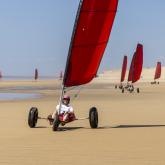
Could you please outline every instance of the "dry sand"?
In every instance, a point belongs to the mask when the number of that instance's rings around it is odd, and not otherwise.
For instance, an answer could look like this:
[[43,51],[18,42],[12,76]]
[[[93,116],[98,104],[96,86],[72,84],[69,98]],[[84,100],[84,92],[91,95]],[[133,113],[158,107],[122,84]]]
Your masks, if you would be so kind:
[[[82,89],[80,95],[72,103],[76,113],[77,117],[87,117],[90,106],[97,106],[99,113],[99,129],[90,129],[88,120],[82,121],[76,121],[67,125],[58,132],[53,132],[47,121],[43,120],[39,120],[37,124],[37,128],[32,129],[28,127],[27,118],[30,107],[34,106],[38,107],[40,116],[45,117],[55,109],[60,93],[60,81],[40,81],[36,82],[32,81],[14,81],[10,82],[2,81],[0,84],[1,91],[6,92],[40,93],[42,97],[35,99],[4,101],[0,101],[0,164],[15,165],[50,165],[54,164],[61,165],[75,164],[90,165],[104,164],[121,165],[165,165],[165,110],[165,85],[164,80],[158,85],[152,85],[147,81],[136,84],[140,89],[140,94],[134,93],[131,94],[127,92],[123,94],[119,90],[115,90],[113,82],[106,78],[108,74],[104,74]],[[23,86],[29,86],[34,88],[32,89],[14,88]],[[121,74],[116,71],[115,74]],[[116,75],[111,74],[113,78]]]

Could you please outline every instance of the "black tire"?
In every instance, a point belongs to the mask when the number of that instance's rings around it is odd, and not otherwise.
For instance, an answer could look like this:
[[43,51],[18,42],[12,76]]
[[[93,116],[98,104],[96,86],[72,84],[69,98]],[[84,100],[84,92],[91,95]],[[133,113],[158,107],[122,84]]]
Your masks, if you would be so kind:
[[124,88],[122,88],[122,93],[124,93]]
[[128,90],[131,94],[133,91],[134,90],[130,87],[129,86]]
[[96,107],[92,107],[91,109],[90,107],[89,114],[89,121],[91,128],[97,128],[98,126],[98,115],[97,108]]
[[117,85],[115,85],[115,89],[117,89]]
[[134,86],[132,84],[130,87],[130,93],[134,92]]
[[38,109],[36,107],[32,107],[29,112],[28,119],[28,124],[30,128],[34,128],[36,126],[38,118]]
[[156,83],[159,84],[159,82]]
[[137,89],[137,93],[140,93],[140,89],[138,87]]
[[58,115],[56,115],[55,120],[54,118],[52,130],[55,131],[57,131],[59,126],[60,122]]

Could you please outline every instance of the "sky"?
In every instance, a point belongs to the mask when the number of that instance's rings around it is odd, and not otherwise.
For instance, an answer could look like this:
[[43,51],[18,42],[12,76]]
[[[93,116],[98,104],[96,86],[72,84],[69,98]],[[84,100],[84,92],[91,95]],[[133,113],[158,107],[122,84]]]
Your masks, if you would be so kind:
[[[10,75],[29,76],[33,74],[35,68],[38,68],[40,75],[53,76],[57,76],[65,67],[70,41],[79,1],[80,0],[0,0],[0,69],[3,75]],[[118,10],[116,16],[109,41],[100,66],[99,71],[107,70],[119,68],[120,70],[124,54],[128,56],[129,64],[138,42],[144,44],[144,67],[151,67],[155,66],[157,61],[161,61],[164,66],[165,62],[165,19],[164,21],[165,13],[165,0],[119,0]]]

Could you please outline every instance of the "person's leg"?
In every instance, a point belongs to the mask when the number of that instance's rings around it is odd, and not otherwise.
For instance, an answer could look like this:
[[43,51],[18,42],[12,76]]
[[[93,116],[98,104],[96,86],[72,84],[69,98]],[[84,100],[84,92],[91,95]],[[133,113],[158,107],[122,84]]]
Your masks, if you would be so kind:
[[53,120],[57,114],[57,111],[55,110],[52,115]]
[[71,111],[68,115],[68,122],[72,122],[72,121],[76,120],[76,117],[74,113],[72,112]]
[[68,122],[68,118],[69,114],[67,113],[65,114],[64,114],[63,118],[63,122]]

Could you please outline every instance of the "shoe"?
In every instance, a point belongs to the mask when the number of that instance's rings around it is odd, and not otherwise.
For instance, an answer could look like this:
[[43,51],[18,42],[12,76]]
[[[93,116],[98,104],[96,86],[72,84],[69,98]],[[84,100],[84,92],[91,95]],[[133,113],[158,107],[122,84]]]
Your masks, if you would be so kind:
[[48,115],[47,120],[48,120],[50,125],[53,125],[54,118],[53,120],[52,115]]
[[61,125],[63,126],[67,123],[62,122]]

